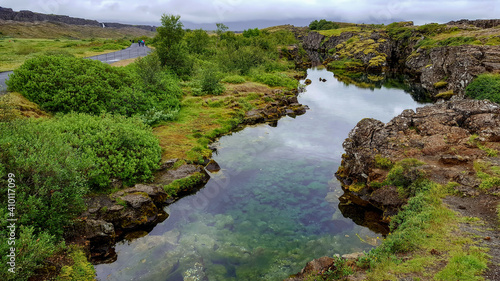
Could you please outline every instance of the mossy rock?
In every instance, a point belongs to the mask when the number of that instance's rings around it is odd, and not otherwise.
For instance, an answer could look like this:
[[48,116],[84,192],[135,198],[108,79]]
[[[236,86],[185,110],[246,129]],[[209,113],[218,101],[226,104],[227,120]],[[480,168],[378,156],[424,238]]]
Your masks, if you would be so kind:
[[454,90],[450,90],[448,91],[442,92],[436,95],[435,98],[449,99],[450,98],[454,95],[456,94],[452,91]]
[[433,85],[435,89],[440,89],[446,87],[448,84],[448,82],[444,81],[441,81],[434,83],[434,85]]
[[371,58],[368,64],[368,67],[371,68],[376,68],[384,66],[386,62],[386,57],[382,55],[378,55],[378,56]]

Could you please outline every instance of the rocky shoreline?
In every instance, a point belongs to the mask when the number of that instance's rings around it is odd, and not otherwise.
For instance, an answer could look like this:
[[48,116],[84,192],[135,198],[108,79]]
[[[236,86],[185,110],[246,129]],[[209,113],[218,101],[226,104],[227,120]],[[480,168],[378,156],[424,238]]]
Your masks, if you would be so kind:
[[[386,30],[373,30],[363,27],[357,32],[346,31],[338,35],[326,36],[314,31],[310,32],[302,38],[303,46],[306,51],[320,53],[325,58],[320,60],[325,66],[334,61],[349,59],[356,62],[348,62],[344,67],[350,70],[366,72],[379,72],[396,71],[409,74],[427,91],[432,99],[449,98],[454,95],[463,96],[467,85],[479,74],[486,72],[500,72],[500,46],[486,46],[467,44],[457,46],[419,47],[419,43],[424,40],[424,36],[419,34],[414,27],[412,22],[401,22],[399,26],[413,31],[411,35],[394,38]],[[469,30],[479,30],[499,26],[499,20],[479,20],[477,21],[467,21],[449,22],[447,26]]]
[[473,165],[475,161],[491,161],[497,158],[491,156],[492,151],[500,148],[500,105],[492,102],[464,99],[464,100],[444,102],[423,107],[416,110],[406,110],[386,124],[374,119],[362,119],[350,133],[343,145],[346,152],[343,156],[341,166],[335,176],[342,182],[345,192],[358,204],[371,205],[385,212],[385,217],[389,220],[405,202],[398,194],[397,190],[391,186],[385,186],[381,188],[373,188],[370,184],[376,182],[381,183],[386,176],[388,171],[379,165],[380,159],[392,163],[408,158],[413,158],[426,163],[418,168],[432,180],[441,184],[446,184],[451,181],[459,184],[454,188],[460,190],[467,195],[478,187],[480,183],[476,178]]

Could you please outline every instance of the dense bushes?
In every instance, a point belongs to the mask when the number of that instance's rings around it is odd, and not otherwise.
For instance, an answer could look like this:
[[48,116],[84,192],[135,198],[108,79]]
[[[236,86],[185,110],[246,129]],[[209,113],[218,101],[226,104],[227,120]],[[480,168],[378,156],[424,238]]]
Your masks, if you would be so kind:
[[316,20],[312,21],[309,25],[309,28],[312,30],[324,30],[337,29],[340,27],[339,24],[338,24],[334,22],[325,20],[326,19],[321,19],[320,21]]
[[[35,234],[34,227],[20,226],[15,246],[16,248],[15,275],[7,271],[10,267],[7,263],[8,260],[7,253],[10,253],[10,246],[6,243],[0,243],[0,251],[5,254],[1,256],[0,273],[1,280],[14,281],[26,281],[34,274],[35,270],[41,268],[45,260],[64,245],[61,243],[57,243],[55,238],[47,233],[47,231],[43,231]],[[7,237],[8,234],[2,230],[6,229],[5,218],[2,221],[0,233],[3,237]],[[0,209],[0,213],[3,219],[5,217]]]
[[466,95],[475,99],[487,99],[494,102],[500,103],[500,74],[482,74],[477,77],[467,86],[466,91]]
[[[62,226],[67,224],[72,217],[83,210],[82,196],[87,192],[86,178],[93,165],[88,157],[83,157],[73,148],[52,128],[45,126],[40,126],[40,122],[15,121],[11,123],[0,123],[1,134],[0,139],[0,172],[2,182],[7,182],[6,173],[14,173],[17,188],[16,193],[16,212],[19,224],[32,225],[37,231],[44,229],[54,235],[62,236]],[[1,202],[7,202],[6,193],[0,194]]]
[[248,38],[253,37],[259,36],[260,34],[260,30],[257,28],[253,28],[255,29],[250,29],[244,30],[242,34],[243,36]]
[[27,61],[18,69],[14,73],[7,82],[10,90],[20,92],[28,99],[38,104],[44,109],[51,112],[60,112],[67,113],[72,111],[95,114],[99,114],[103,112],[111,112],[130,116],[142,113],[155,106],[163,111],[170,112],[178,110],[180,102],[181,91],[172,78],[160,71],[149,80],[137,78],[143,73],[149,73],[144,67],[135,72],[130,68],[114,68],[98,61],[88,60],[65,56],[40,56]]
[[[158,139],[152,134],[151,129],[136,118],[126,118],[119,116],[94,116],[74,113],[57,117],[47,121],[16,121],[9,123],[0,123],[0,128],[3,133],[0,137],[0,171],[4,181],[6,173],[15,173],[17,192],[19,223],[35,226],[35,230],[44,229],[57,236],[62,235],[62,226],[68,224],[71,218],[83,210],[83,196],[88,190],[108,186],[112,179],[122,180],[127,184],[149,180],[159,164],[161,153]],[[2,202],[6,202],[6,193],[2,193]]]
[[[112,179],[122,180],[127,184],[150,180],[154,170],[158,168],[161,155],[161,150],[158,139],[153,135],[150,128],[137,118],[129,118],[109,115],[95,116],[79,113],[71,113],[43,121],[37,120],[16,120],[9,122],[0,122],[0,182],[8,183],[7,174],[12,173],[15,184],[15,214],[18,239],[16,243],[16,273],[15,277],[7,280],[27,280],[44,261],[58,249],[57,243],[62,239],[64,228],[72,223],[72,219],[85,209],[83,196],[90,191],[108,186]],[[8,237],[7,219],[9,215],[7,208],[0,208],[0,235]],[[0,269],[2,274],[7,272],[6,256],[2,255]],[[8,202],[8,194],[6,190],[0,194],[0,202]],[[1,242],[0,251],[7,253],[9,245]]]
[[79,151],[83,158],[88,159],[94,166],[92,170],[87,172],[87,177],[91,187],[107,187],[113,179],[122,180],[128,185],[151,179],[154,171],[158,168],[158,164],[161,158],[161,150],[158,139],[153,135],[151,129],[138,119],[107,115],[95,116],[74,113],[58,117],[39,125],[48,131],[52,131],[67,143]]

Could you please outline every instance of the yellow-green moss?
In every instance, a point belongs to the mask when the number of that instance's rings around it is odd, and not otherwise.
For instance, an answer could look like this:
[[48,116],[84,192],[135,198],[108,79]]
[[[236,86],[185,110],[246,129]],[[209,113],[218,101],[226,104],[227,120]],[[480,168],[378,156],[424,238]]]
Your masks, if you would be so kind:
[[178,193],[184,191],[188,191],[195,187],[203,182],[205,175],[199,172],[197,172],[187,177],[176,180],[169,184],[164,186],[164,189],[167,194],[171,197],[177,196]]
[[448,84],[448,82],[444,81],[441,81],[434,83],[434,88],[438,89],[446,87]]
[[379,154],[377,154],[374,159],[375,161],[375,167],[385,169],[390,169],[395,164],[388,158],[383,157]]
[[347,189],[352,192],[359,193],[362,189],[366,187],[367,186],[363,183],[355,183],[350,185],[345,189]]
[[449,98],[454,95],[456,94],[452,91],[454,90],[450,90],[448,91],[442,92],[436,95],[435,97],[437,98],[441,98],[445,99]]
[[382,66],[382,64],[386,62],[386,57],[383,55],[379,55],[375,57],[374,57],[371,59],[370,60],[368,65],[370,66],[368,67],[378,67]]
[[63,266],[60,273],[55,280],[60,281],[70,281],[74,280],[83,281],[91,281],[95,280],[95,270],[93,266],[87,259],[84,252],[80,249],[75,246],[71,246],[69,256],[73,261],[73,265]]

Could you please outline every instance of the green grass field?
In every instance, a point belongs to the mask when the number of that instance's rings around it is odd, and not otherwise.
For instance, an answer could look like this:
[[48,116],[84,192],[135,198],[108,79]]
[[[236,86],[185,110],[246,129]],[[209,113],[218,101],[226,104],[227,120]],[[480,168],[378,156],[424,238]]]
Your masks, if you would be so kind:
[[82,40],[78,39],[35,39],[11,38],[0,38],[0,71],[7,71],[15,69],[21,65],[25,60],[47,52],[62,52],[71,54],[77,57],[86,57],[111,52],[125,48],[131,44],[125,40],[87,39]]

